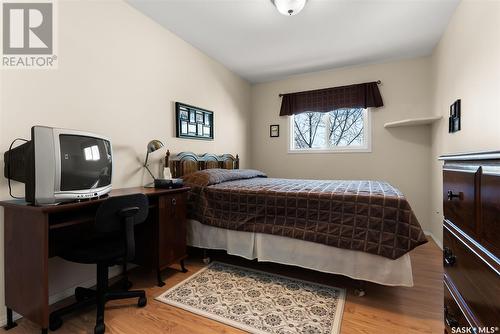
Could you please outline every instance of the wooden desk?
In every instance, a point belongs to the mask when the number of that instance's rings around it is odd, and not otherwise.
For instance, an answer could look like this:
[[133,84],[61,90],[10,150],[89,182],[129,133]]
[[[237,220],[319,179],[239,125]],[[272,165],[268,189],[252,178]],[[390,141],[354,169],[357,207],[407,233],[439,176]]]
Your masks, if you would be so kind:
[[[46,333],[49,323],[48,258],[60,254],[63,245],[67,245],[91,228],[94,221],[96,210],[105,198],[64,204],[52,206],[33,206],[21,201],[1,201],[0,205],[4,207],[5,301],[7,308],[8,325],[6,329],[15,326],[12,319],[12,309],[42,327],[42,333]],[[162,270],[175,262],[180,261],[184,272],[183,260],[186,256],[186,211],[187,187],[176,189],[161,189],[136,187],[113,190],[108,197],[118,196],[135,193],[143,193],[149,197],[150,211],[146,223],[138,225],[136,229],[136,257],[133,262],[157,270],[159,285],[163,284],[160,274]]]

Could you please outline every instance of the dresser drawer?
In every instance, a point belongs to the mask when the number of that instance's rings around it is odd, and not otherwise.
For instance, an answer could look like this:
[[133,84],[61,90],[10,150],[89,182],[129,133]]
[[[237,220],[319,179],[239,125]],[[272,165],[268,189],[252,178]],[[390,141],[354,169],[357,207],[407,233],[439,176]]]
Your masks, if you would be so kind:
[[488,167],[483,170],[481,178],[481,210],[482,214],[480,240],[482,245],[497,257],[500,257],[500,177],[498,167],[494,174],[488,171],[493,167]]
[[469,234],[475,237],[477,235],[476,202],[478,191],[479,169],[458,170],[445,168],[443,171],[443,199],[444,217],[451,221]]
[[472,312],[482,324],[486,326],[497,325],[500,318],[500,281],[500,277],[498,271],[498,260],[491,257],[492,255],[481,250],[480,246],[475,246],[474,242],[469,239],[456,226],[445,221],[444,223],[443,240],[444,272],[451,279]]
[[457,291],[453,291],[454,287],[445,278],[444,285],[444,312],[445,330],[447,334],[457,333],[456,332],[458,328],[477,327],[473,320],[469,322],[466,316],[462,310],[466,310],[469,308],[463,302],[461,306],[459,306],[460,298]]

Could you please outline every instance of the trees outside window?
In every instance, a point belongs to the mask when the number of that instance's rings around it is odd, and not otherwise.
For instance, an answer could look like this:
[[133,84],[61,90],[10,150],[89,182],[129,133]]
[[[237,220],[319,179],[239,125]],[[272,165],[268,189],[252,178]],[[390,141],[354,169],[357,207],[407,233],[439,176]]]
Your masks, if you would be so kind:
[[291,132],[290,151],[351,151],[369,150],[369,115],[367,109],[357,108],[347,108],[345,109],[338,109],[327,113],[309,112],[294,115],[290,117],[290,126]]

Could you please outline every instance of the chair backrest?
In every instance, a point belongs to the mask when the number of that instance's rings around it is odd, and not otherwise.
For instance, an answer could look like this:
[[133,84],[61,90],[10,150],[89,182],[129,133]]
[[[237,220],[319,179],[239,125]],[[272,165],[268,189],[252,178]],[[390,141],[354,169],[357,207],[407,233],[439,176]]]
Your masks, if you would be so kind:
[[134,194],[115,197],[111,197],[104,201],[98,208],[95,219],[95,229],[97,233],[108,234],[113,233],[126,232],[120,236],[123,236],[127,251],[126,259],[131,260],[135,255],[135,249],[134,226],[144,222],[148,216],[149,206],[148,198],[143,193]]
[[136,211],[136,213],[132,216],[134,224],[139,224],[145,221],[148,215],[148,209],[149,203],[146,195],[140,193],[114,197],[111,197],[105,200],[98,208],[95,219],[95,230],[99,233],[110,233],[123,230],[124,226],[124,221],[126,217],[124,213],[132,211]]

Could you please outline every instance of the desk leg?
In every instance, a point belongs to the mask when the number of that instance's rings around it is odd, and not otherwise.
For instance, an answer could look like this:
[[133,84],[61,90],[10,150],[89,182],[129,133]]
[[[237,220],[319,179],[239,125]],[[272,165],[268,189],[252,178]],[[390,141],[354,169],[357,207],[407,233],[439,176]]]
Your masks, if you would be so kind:
[[162,279],[161,275],[161,271],[158,267],[157,272],[157,279],[158,283],[157,286],[159,287],[163,287],[165,284]]
[[180,259],[181,272],[185,273],[189,272],[188,271],[185,267],[184,259],[182,259],[181,261]]
[[4,208],[4,255],[5,277],[5,305],[9,308],[43,328],[48,328],[49,323],[48,272],[48,257],[49,239],[48,216],[40,210],[25,209],[19,208]]
[[5,327],[4,326],[4,330],[9,330],[17,326],[17,323],[13,321],[13,313],[12,309],[8,308],[7,309],[7,323]]

